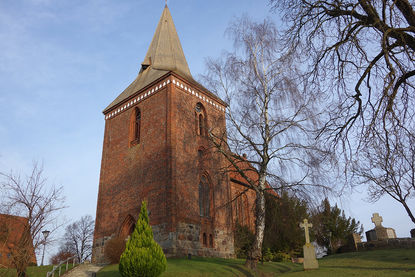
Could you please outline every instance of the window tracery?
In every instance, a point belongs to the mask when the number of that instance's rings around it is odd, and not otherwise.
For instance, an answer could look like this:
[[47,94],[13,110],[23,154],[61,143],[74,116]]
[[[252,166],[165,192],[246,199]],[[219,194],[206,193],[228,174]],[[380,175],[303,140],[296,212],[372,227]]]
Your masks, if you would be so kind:
[[202,175],[200,179],[199,186],[199,204],[200,216],[205,217],[210,217],[210,189],[208,181],[206,177],[207,176]]
[[204,108],[202,104],[201,103],[197,103],[195,109],[195,115],[196,127],[196,131],[197,135],[202,136],[206,136],[207,132],[207,128],[206,121],[207,123],[206,117],[206,113]]

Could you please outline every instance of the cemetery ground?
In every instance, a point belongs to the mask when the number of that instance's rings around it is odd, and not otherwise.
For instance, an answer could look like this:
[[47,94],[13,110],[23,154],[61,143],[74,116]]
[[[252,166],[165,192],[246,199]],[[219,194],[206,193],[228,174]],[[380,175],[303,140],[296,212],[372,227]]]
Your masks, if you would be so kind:
[[[179,277],[195,276],[270,276],[318,276],[325,277],[334,276],[338,277],[349,276],[374,276],[378,277],[391,276],[415,276],[415,249],[390,249],[388,250],[379,250],[338,254],[332,255],[318,260],[319,264],[319,270],[304,271],[302,265],[289,262],[267,262],[258,265],[258,271],[256,274],[252,271],[248,270],[244,265],[244,260],[239,259],[199,258],[193,256],[191,260],[183,259],[167,259],[167,270],[160,276],[164,277],[181,276]],[[121,277],[118,271],[118,265],[108,265],[98,272],[97,277]]]
[[[390,249],[388,250],[379,250],[338,254],[328,256],[318,260],[319,264],[319,270],[304,271],[302,264],[296,264],[289,262],[267,262],[258,265],[258,271],[256,274],[252,271],[248,270],[244,265],[244,260],[239,259],[201,258],[193,256],[191,260],[183,259],[167,259],[167,270],[160,276],[164,277],[181,276],[179,277],[195,276],[219,276],[223,277],[230,276],[284,276],[297,277],[308,276],[312,277],[319,276],[323,277],[364,276],[382,277],[389,276],[415,276],[415,249]],[[51,270],[53,266],[33,266],[28,268],[27,272],[29,277],[45,277],[47,271]],[[105,266],[102,270],[98,272],[97,277],[121,277],[118,271],[118,264]],[[17,275],[14,270],[0,269],[0,277],[13,277]]]
[[[52,271],[53,267],[53,265],[47,265],[43,266],[29,266],[27,269],[27,273],[28,277],[46,277],[47,272]],[[16,275],[16,270],[14,269],[10,269],[0,268],[0,277],[15,277]],[[61,271],[65,273],[66,265],[67,264],[63,264],[62,266],[61,264]],[[72,269],[74,265],[70,264],[68,266],[68,271]],[[54,276],[58,276],[57,272]]]

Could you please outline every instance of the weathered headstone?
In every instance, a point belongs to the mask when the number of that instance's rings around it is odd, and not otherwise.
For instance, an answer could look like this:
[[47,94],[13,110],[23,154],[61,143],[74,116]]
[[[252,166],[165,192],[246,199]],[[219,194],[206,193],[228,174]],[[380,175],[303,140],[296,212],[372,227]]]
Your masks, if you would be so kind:
[[356,233],[354,233],[352,234],[353,242],[356,252],[358,249],[358,243],[361,243],[361,238],[360,234]]
[[318,263],[316,257],[314,246],[310,243],[309,234],[309,228],[313,227],[312,226],[312,224],[308,223],[308,219],[304,219],[303,223],[300,223],[299,226],[304,229],[305,233],[306,244],[303,246],[304,258],[303,266],[305,270],[312,269],[317,269],[318,267]]
[[387,228],[382,226],[383,219],[378,213],[374,213],[371,219],[374,224],[375,224],[375,228],[366,232],[367,241],[372,241],[390,239],[396,238],[396,234],[394,229],[392,228]]

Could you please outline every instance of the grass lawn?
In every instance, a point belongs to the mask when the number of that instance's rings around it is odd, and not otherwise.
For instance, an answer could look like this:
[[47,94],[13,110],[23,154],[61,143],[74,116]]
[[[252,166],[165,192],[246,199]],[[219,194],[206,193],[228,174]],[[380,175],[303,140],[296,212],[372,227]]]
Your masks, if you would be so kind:
[[[27,268],[27,273],[29,277],[46,277],[47,272],[52,271],[53,267],[52,265],[48,265],[44,266],[31,266]],[[16,270],[14,269],[0,269],[0,277],[15,277],[16,275]],[[61,275],[65,273],[66,268],[66,264],[61,265]],[[58,277],[59,270],[58,268],[55,272],[55,277]],[[68,271],[69,270],[73,268],[73,267],[71,263],[69,263]]]
[[[322,277],[365,276],[381,277],[388,276],[415,276],[415,249],[393,249],[391,250],[382,250],[340,254],[329,256],[319,260],[320,269],[304,272],[301,264],[268,262],[263,265],[259,264],[257,273],[248,270],[244,265],[244,260],[233,259],[205,258],[192,258],[192,260],[182,259],[168,259],[167,270],[161,275],[162,277],[173,276],[187,277],[188,276],[257,276],[317,276]],[[118,265],[110,265],[103,268],[97,275],[97,277],[121,277],[118,271]]]

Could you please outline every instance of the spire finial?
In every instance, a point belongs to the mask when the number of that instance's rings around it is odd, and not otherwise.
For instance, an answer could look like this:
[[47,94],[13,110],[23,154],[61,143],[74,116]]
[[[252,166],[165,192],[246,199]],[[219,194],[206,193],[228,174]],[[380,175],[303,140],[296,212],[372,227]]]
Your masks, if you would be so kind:
[[165,0],[165,6],[167,6],[167,0]]

